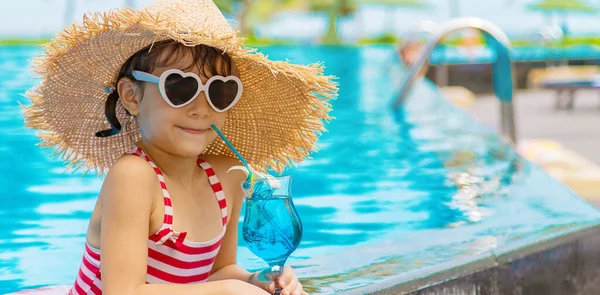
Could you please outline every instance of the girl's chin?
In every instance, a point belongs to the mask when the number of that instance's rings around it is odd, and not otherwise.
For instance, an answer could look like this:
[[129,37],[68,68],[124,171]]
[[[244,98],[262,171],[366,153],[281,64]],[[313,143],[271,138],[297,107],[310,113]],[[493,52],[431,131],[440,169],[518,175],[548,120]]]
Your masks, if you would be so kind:
[[162,136],[157,136],[153,138],[156,142],[149,139],[149,143],[171,154],[176,155],[182,157],[194,157],[203,153],[211,142],[210,137],[206,134],[201,136],[177,136],[171,137],[166,135]]
[[181,156],[190,156],[190,157],[199,155],[205,150],[208,145],[209,144],[205,141],[197,141],[193,142],[187,141],[188,142],[183,142],[179,144],[176,148]]

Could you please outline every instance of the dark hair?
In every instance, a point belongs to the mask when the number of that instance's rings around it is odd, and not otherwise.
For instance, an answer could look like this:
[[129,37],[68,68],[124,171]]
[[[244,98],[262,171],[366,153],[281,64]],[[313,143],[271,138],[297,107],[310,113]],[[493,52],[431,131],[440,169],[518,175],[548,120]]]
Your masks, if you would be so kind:
[[[202,45],[198,45],[191,47],[173,40],[166,40],[157,42],[142,49],[130,57],[122,66],[116,79],[116,83],[122,78],[126,77],[130,79],[135,83],[143,90],[143,84],[132,76],[133,70],[137,70],[149,73],[153,71],[156,66],[163,67],[167,67],[174,64],[183,57],[189,54],[192,56],[191,62],[187,67],[181,70],[188,71],[194,68],[198,69],[206,78],[217,74],[226,76],[230,74],[232,69],[232,65],[230,57],[222,51],[213,47]],[[116,108],[119,97],[116,87],[108,96],[105,105],[105,114],[110,125],[111,129],[96,132],[96,137],[106,137],[118,134],[121,130],[121,126],[116,114]],[[163,52],[168,54],[162,55]]]

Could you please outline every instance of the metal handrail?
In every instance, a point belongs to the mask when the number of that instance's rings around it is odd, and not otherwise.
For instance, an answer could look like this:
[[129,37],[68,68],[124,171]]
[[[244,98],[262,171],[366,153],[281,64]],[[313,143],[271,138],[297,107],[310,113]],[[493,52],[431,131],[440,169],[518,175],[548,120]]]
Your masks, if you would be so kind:
[[511,43],[508,37],[500,28],[493,24],[480,18],[469,17],[454,19],[440,25],[436,30],[432,32],[430,37],[425,44],[419,57],[410,67],[401,86],[399,94],[393,105],[394,109],[400,107],[406,99],[409,92],[414,84],[418,79],[419,74],[428,63],[431,54],[436,46],[448,35],[460,29],[469,28],[477,29],[485,34],[489,38],[489,43],[496,53],[496,58],[492,63],[492,74],[494,93],[500,101],[502,135],[507,136],[512,142],[516,144],[516,137],[513,98],[514,93],[513,76],[513,66],[509,54]]

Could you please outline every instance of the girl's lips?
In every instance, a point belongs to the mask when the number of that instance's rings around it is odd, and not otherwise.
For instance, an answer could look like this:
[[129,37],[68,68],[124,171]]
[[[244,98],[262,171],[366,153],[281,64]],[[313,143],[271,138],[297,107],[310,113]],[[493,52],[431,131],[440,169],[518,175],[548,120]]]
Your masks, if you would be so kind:
[[184,131],[188,133],[200,135],[198,134],[203,134],[208,130],[204,129],[199,129],[187,128],[179,126],[176,126],[179,128]]

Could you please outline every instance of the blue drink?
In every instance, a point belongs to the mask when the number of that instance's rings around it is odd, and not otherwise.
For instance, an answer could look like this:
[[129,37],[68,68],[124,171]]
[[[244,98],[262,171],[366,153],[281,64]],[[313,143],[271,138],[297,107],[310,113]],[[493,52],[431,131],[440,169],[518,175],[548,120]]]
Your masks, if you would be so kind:
[[262,259],[276,272],[281,271],[287,259],[299,245],[302,237],[302,223],[291,198],[291,176],[276,178],[280,183],[280,188],[271,188],[267,179],[254,180],[251,185],[251,189],[245,190],[246,207],[243,226],[243,237],[250,251]]

